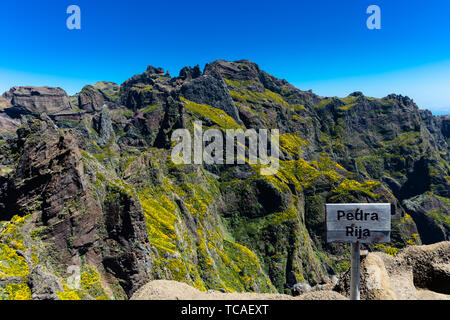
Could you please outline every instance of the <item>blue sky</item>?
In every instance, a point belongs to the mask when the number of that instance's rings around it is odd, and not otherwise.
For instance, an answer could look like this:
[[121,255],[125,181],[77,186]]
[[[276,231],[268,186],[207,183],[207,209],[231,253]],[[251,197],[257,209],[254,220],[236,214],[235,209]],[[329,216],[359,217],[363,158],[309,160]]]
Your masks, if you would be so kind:
[[[450,112],[450,0],[411,1],[401,0],[317,0],[313,1],[289,0],[266,1],[240,0],[217,1],[213,0],[169,1],[61,0],[3,1],[0,13],[0,92],[6,91],[14,85],[61,86],[71,95],[79,91],[84,85],[103,80],[121,83],[135,74],[144,72],[147,65],[161,66],[175,76],[183,66],[199,64],[202,68],[207,62],[222,58],[227,60],[248,59],[257,62],[262,69],[280,78],[284,78],[301,89],[311,89],[322,96],[344,96],[359,89],[369,96],[381,97],[393,92],[410,96],[423,108],[431,109],[436,115]],[[66,25],[66,8],[74,3],[82,9],[81,30],[67,30]],[[374,3],[381,8],[382,30],[369,30],[366,26],[366,8]]]

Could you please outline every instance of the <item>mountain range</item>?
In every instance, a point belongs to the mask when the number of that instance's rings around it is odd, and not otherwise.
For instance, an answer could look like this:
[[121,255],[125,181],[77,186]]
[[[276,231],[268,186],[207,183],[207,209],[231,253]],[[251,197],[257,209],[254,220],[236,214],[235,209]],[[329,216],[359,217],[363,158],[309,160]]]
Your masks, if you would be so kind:
[[[390,244],[368,245],[366,249],[393,254],[404,247],[450,240],[450,116],[433,116],[430,111],[420,109],[409,97],[393,94],[383,98],[371,98],[357,91],[344,98],[319,96],[310,91],[303,91],[261,70],[257,64],[247,60],[233,61],[218,60],[206,65],[203,71],[197,66],[183,68],[175,78],[162,69],[149,66],[145,72],[134,76],[120,85],[110,82],[99,82],[70,97],[61,88],[13,87],[0,98],[0,299],[128,299],[149,280],[162,279],[184,282],[202,291],[213,289],[227,292],[290,293],[296,284],[306,282],[312,285],[328,282],[348,270],[350,252],[347,244],[325,242],[325,203],[356,202],[390,202],[395,207]],[[171,161],[172,133],[181,127],[193,132],[193,121],[202,121],[204,129],[279,129],[280,167],[276,175],[261,175],[258,166],[247,163],[237,165],[176,165]]]

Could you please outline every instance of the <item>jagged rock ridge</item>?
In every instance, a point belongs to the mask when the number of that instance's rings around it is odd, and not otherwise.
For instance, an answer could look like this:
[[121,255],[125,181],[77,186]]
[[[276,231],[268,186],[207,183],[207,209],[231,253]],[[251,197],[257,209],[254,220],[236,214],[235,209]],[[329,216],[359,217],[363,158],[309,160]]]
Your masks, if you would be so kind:
[[[392,202],[396,206],[391,245],[368,248],[390,252],[409,245],[449,240],[450,181],[448,117],[435,117],[429,112],[420,110],[410,98],[394,95],[379,99],[366,97],[358,91],[344,98],[318,96],[310,91],[303,91],[262,71],[256,64],[246,60],[231,62],[220,60],[207,64],[202,73],[198,66],[184,68],[178,77],[172,77],[162,69],[152,67],[119,85],[107,81],[88,86],[71,99],[59,88],[14,88],[5,94],[0,102],[0,222],[1,260],[6,269],[0,269],[0,296],[68,298],[128,298],[149,279],[165,279],[185,282],[201,290],[214,289],[225,291],[289,292],[298,282],[323,283],[347,269],[348,247],[341,244],[326,244],[324,236],[324,203],[345,201]],[[201,120],[205,128],[276,128],[280,130],[281,157],[279,172],[273,176],[261,176],[257,167],[249,165],[174,165],[170,158],[172,131],[179,128],[193,129],[193,120]],[[81,270],[81,288],[70,288],[70,266]]]

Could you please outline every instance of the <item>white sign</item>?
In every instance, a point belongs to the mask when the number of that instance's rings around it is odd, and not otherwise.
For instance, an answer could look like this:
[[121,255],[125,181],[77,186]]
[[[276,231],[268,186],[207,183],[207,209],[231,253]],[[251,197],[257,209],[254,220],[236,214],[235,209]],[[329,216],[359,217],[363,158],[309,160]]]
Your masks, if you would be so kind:
[[363,243],[390,242],[391,220],[391,203],[374,204],[365,204],[326,204],[326,215],[327,237],[327,242],[347,242],[354,243],[358,242]]

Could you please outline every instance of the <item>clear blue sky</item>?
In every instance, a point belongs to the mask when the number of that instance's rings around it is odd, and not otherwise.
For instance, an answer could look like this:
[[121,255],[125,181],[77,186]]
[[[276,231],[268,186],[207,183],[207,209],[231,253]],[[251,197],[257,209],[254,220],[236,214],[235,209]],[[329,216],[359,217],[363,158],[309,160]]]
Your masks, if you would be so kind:
[[[381,97],[393,92],[410,96],[423,108],[431,109],[435,114],[450,113],[450,1],[446,0],[307,0],[281,0],[271,1],[235,0],[221,1],[209,0],[171,1],[153,0],[141,1],[89,0],[23,0],[19,1],[3,1],[0,13],[0,92],[4,91],[15,85],[37,85],[60,86],[70,94],[80,91],[83,85],[105,80],[121,83],[135,74],[144,72],[147,65],[161,66],[175,76],[183,66],[199,64],[202,68],[205,63],[221,58],[229,60],[248,59],[257,62],[262,69],[280,78],[284,78],[301,89],[311,89],[322,96],[344,96],[359,89],[369,96]],[[77,32],[66,29],[66,8],[72,4],[80,5],[82,16],[82,29]],[[381,7],[382,30],[367,30],[366,25],[366,9],[371,3]]]

